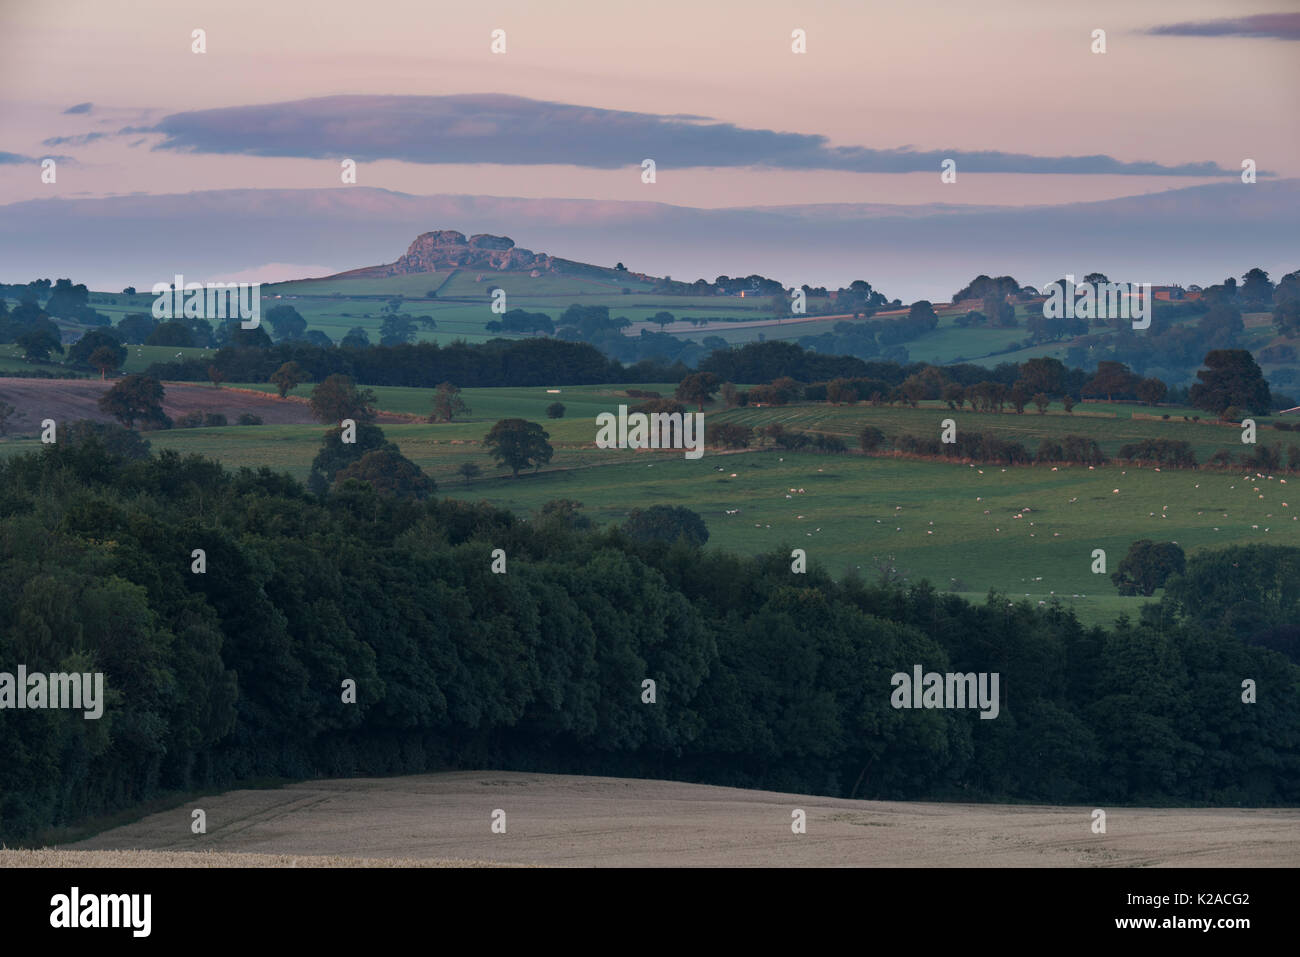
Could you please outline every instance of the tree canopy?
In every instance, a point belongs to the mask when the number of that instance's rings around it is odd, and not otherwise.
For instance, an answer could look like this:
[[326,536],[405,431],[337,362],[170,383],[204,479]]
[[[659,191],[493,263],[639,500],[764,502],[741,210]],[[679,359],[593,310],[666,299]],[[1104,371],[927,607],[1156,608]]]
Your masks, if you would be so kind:
[[540,425],[518,418],[508,418],[497,421],[485,437],[484,444],[497,463],[510,468],[516,479],[521,469],[529,467],[538,468],[551,460],[554,450],[547,440],[550,436]]
[[377,416],[373,405],[376,400],[374,392],[367,388],[358,388],[352,377],[336,374],[330,376],[316,386],[310,399],[311,407],[316,418],[323,423],[338,423],[345,419],[352,419],[359,423],[371,421]]
[[1185,569],[1185,556],[1181,547],[1171,542],[1158,543],[1144,539],[1133,543],[1111,577],[1121,595],[1141,595],[1149,597],[1175,575],[1182,574]]
[[[751,556],[628,535],[625,527],[583,528],[575,503],[545,508],[531,521],[485,504],[386,493],[382,473],[342,481],[321,498],[268,469],[230,471],[200,456],[149,452],[138,435],[112,425],[65,423],[55,444],[0,460],[0,661],[25,661],[30,669],[103,671],[109,699],[102,721],[56,720],[41,710],[6,711],[0,725],[5,787],[0,799],[0,839],[9,843],[177,791],[225,790],[257,777],[403,774],[483,765],[571,773],[663,776],[733,786],[873,799],[1074,804],[1293,805],[1300,801],[1300,715],[1292,699],[1300,674],[1292,656],[1300,588],[1300,548],[1273,546],[1198,552],[1139,621],[1087,628],[1063,605],[1042,607],[994,593],[978,605],[921,583],[907,587],[833,576],[816,564],[792,576],[788,548]],[[897,711],[890,704],[891,675],[919,661],[934,672],[998,672],[1008,695],[996,722],[962,710]],[[657,681],[661,705],[647,708],[639,698],[645,677]],[[1241,677],[1258,683],[1258,702],[1242,705]],[[508,574],[491,573],[493,549],[508,555]],[[355,704],[340,701],[344,679],[356,682]],[[195,549],[205,552],[206,573],[193,572]]]
[[98,403],[100,410],[112,416],[129,430],[138,419],[145,426],[165,427],[168,421],[162,407],[164,388],[158,379],[146,375],[131,374],[117,381],[112,388],[101,397]]
[[1271,411],[1272,398],[1268,384],[1253,356],[1245,349],[1212,350],[1205,357],[1205,368],[1197,372],[1198,383],[1192,385],[1189,394],[1191,403],[1197,408],[1220,414],[1234,405],[1261,414]]

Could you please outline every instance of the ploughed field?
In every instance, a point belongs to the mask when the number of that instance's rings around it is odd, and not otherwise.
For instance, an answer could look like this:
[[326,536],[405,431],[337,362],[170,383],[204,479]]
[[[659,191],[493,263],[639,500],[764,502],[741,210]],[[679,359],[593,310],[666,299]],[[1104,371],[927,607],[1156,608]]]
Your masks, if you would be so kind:
[[[202,798],[62,848],[0,852],[0,866],[303,866],[320,863],[401,866],[472,864],[575,866],[1295,866],[1300,865],[1300,809],[1165,809],[1106,807],[1106,834],[1093,833],[1093,808],[884,802],[840,799],[662,781],[490,771],[469,771],[375,779],[345,779],[304,782],[273,790],[241,790]],[[192,809],[206,811],[207,834],[191,834]],[[793,811],[806,814],[806,833],[792,833]],[[493,815],[505,811],[505,833],[493,833]]]
[[[59,423],[85,419],[102,422],[113,422],[113,418],[99,410],[98,401],[114,382],[95,379],[0,378],[0,399],[15,407],[16,411],[9,421],[8,429],[11,435],[38,436],[43,419],[52,419]],[[282,400],[273,394],[226,387],[215,389],[209,384],[168,382],[164,384],[164,412],[174,420],[192,412],[224,414],[231,425],[236,423],[240,415],[247,412],[260,416],[265,424],[306,424],[315,422],[306,398],[291,396]],[[381,416],[379,422],[405,421],[396,416]]]

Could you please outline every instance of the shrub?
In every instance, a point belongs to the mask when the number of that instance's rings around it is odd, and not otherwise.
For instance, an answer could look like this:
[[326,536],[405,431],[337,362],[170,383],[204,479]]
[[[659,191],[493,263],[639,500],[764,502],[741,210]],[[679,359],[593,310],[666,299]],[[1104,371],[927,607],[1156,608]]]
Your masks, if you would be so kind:
[[219,427],[228,425],[227,417],[221,413],[207,413],[204,417],[204,426],[209,427]]
[[632,540],[638,542],[661,541],[671,543],[681,539],[694,546],[701,546],[708,540],[709,534],[705,523],[698,513],[684,507],[661,505],[656,505],[644,510],[638,509],[632,510],[623,526],[624,533]]
[[683,413],[687,410],[683,404],[672,399],[664,399],[652,399],[633,408],[629,412],[654,413],[663,413],[672,414]]
[[1064,461],[1072,463],[1087,465],[1100,465],[1106,463],[1106,458],[1096,441],[1085,436],[1073,435],[1066,435],[1063,440],[1063,449]]
[[1147,439],[1140,442],[1126,444],[1119,449],[1119,458],[1145,464],[1162,465],[1184,468],[1193,468],[1197,465],[1195,455],[1188,442],[1163,439]]
[[1043,462],[1059,462],[1064,461],[1064,452],[1061,444],[1048,439],[1043,439],[1040,443],[1039,447],[1035,456],[1036,461]]
[[246,412],[239,415],[238,424],[242,426],[254,426],[263,424],[263,419],[259,416],[252,413]]
[[1174,575],[1181,575],[1185,570],[1185,556],[1183,551],[1175,542],[1157,543],[1150,540],[1141,540],[1133,543],[1118,569],[1110,577],[1121,595],[1141,595],[1150,597]]
[[748,448],[753,431],[750,427],[735,423],[725,423],[720,425],[708,427],[709,437],[714,445],[730,448]]
[[882,447],[886,439],[885,433],[881,430],[873,426],[868,426],[863,429],[859,435],[859,444],[861,449],[865,452],[872,452],[877,450]]
[[1208,465],[1222,468],[1231,466],[1233,462],[1234,454],[1231,450],[1224,449],[1220,449],[1213,454],[1208,461]]
[[792,451],[806,447],[810,441],[809,436],[805,433],[785,430],[781,423],[771,423],[763,428],[760,432],[774,445],[783,449]]

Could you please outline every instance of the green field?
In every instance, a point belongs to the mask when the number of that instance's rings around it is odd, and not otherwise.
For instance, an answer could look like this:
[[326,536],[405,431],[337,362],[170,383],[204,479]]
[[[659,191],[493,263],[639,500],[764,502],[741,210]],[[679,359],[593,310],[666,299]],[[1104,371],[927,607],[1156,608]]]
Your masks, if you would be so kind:
[[400,295],[405,299],[400,312],[407,317],[432,316],[436,330],[419,329],[418,340],[445,344],[453,341],[480,342],[499,336],[486,330],[487,324],[501,317],[491,311],[490,289],[498,286],[507,292],[506,308],[545,313],[556,320],[570,303],[608,306],[612,314],[640,322],[663,310],[678,316],[699,315],[717,319],[770,319],[766,301],[725,297],[670,296],[650,292],[651,284],[610,270],[574,267],[577,274],[545,274],[533,278],[526,272],[461,269],[385,278],[313,280],[277,284],[263,288],[263,310],[280,303],[294,306],[312,328],[321,330],[337,342],[353,327],[365,328],[376,343],[387,300]]
[[[641,383],[626,385],[567,386],[553,389],[536,387],[465,389],[461,395],[471,409],[467,415],[458,416],[455,422],[440,428],[455,428],[465,423],[483,423],[489,425],[504,417],[520,417],[546,422],[547,428],[572,426],[574,419],[591,420],[600,412],[615,410],[619,403],[636,403],[643,400],[626,398],[625,391],[629,389],[657,392],[671,397],[677,383]],[[429,415],[435,390],[405,387],[371,386],[377,398],[376,407],[382,410],[410,414]],[[546,408],[557,401],[566,407],[563,420],[546,420]],[[230,385],[274,394],[277,390],[270,383],[232,383]],[[296,394],[309,394],[310,386],[303,386]],[[592,428],[589,423],[582,427],[588,431]]]
[[[1030,406],[1023,415],[1008,411],[999,414],[949,410],[944,403],[930,402],[915,409],[861,404],[840,407],[809,403],[781,407],[741,408],[718,413],[715,422],[735,422],[754,427],[777,421],[790,429],[833,434],[852,442],[866,425],[876,426],[892,438],[899,433],[938,438],[943,418],[953,418],[959,432],[963,430],[990,434],[1004,440],[1021,442],[1032,455],[1044,438],[1058,439],[1070,433],[1094,439],[1108,457],[1115,456],[1124,443],[1160,438],[1189,442],[1202,463],[1221,447],[1241,451],[1240,429],[1234,426],[1183,421],[1182,416],[1202,415],[1195,410],[1161,409],[1091,403],[1077,405],[1069,415],[1057,405],[1041,416]],[[1263,427],[1258,440],[1267,444],[1300,442],[1295,433],[1278,432]],[[1170,421],[1131,418],[1134,413],[1149,415],[1169,411]],[[1259,416],[1261,426],[1269,420]]]
[[[142,373],[155,363],[174,361],[180,352],[184,358],[209,358],[216,354],[214,349],[165,347],[161,346],[129,345],[127,357],[121,371],[127,373]],[[13,344],[0,345],[0,373],[44,370],[58,377],[67,377],[74,372],[58,358],[57,354],[51,356],[52,361],[39,362],[25,360],[22,348]],[[78,374],[97,377],[97,373],[82,370]]]
[[[1092,549],[1105,548],[1112,570],[1132,541],[1143,536],[1177,541],[1187,550],[1257,541],[1300,541],[1281,478],[1244,482],[1239,474],[1144,469],[969,466],[886,457],[710,452],[694,463],[674,454],[594,449],[595,415],[628,401],[623,387],[604,386],[464,390],[471,411],[454,423],[385,425],[385,433],[437,481],[441,495],[492,502],[527,514],[554,497],[578,499],[598,523],[620,522],[631,509],[656,504],[683,504],[703,514],[711,532],[710,546],[750,553],[798,546],[836,575],[852,570],[874,575],[879,562],[892,561],[912,579],[927,578],[941,588],[980,598],[991,587],[1036,601],[1066,600],[1088,621],[1106,621],[1142,602],[1117,596],[1108,580],[1090,573]],[[668,333],[699,342],[712,335],[734,345],[760,338],[792,340],[831,331],[841,319],[772,322],[740,329],[735,324],[772,320],[767,298],[671,296],[650,292],[650,284],[609,270],[576,266],[571,274],[500,273],[487,270],[451,270],[411,276],[284,283],[263,287],[262,309],[287,303],[335,341],[359,325],[377,342],[387,300],[403,296],[402,315],[434,317],[436,330],[420,329],[420,340],[481,342],[493,337],[489,290],[495,285],[507,290],[507,306],[557,317],[569,304],[602,305],[634,322],[634,335],[658,311],[725,322],[707,330],[681,321],[666,327]],[[1033,454],[1043,439],[1075,434],[1094,439],[1108,457],[1126,443],[1158,438],[1187,441],[1202,463],[1219,449],[1242,450],[1238,428],[1190,421],[1196,410],[1084,403],[1067,416],[1058,403],[1047,414],[977,413],[927,401],[917,409],[808,403],[766,408],[709,409],[709,423],[781,424],[790,429],[838,435],[852,447],[868,424],[888,435],[938,436],[942,420],[1022,444]],[[177,430],[148,435],[155,448],[202,453],[231,466],[265,466],[306,479],[323,429],[298,425]],[[1064,358],[1068,342],[1001,351],[1027,337],[1023,306],[1018,329],[964,329],[954,324],[961,311],[941,308],[938,329],[905,344],[912,361],[1001,363],[1047,355]],[[493,421],[516,416],[543,423],[556,450],[550,467],[514,480],[493,464],[480,443]],[[380,409],[425,417],[431,409],[432,390],[373,386]],[[130,346],[124,372],[137,372],[177,357],[207,358],[212,350]],[[95,293],[91,303],[116,321],[131,312],[149,312],[153,297]],[[0,372],[45,369],[60,375],[61,363],[29,363],[15,346],[0,346]],[[1246,316],[1248,345],[1258,350],[1273,340],[1268,315]],[[1261,443],[1300,444],[1300,435],[1270,430],[1261,416]],[[479,464],[485,475],[467,484],[455,471],[465,461]],[[32,441],[0,440],[0,455],[34,447]],[[557,400],[567,407],[564,419],[547,419],[544,409]],[[670,396],[673,384],[639,385]],[[269,383],[246,383],[243,387],[271,392]],[[1168,421],[1143,418],[1168,413]]]
[[[1041,416],[1031,407],[1022,415],[952,411],[942,402],[923,402],[917,409],[859,404],[838,407],[820,403],[803,403],[780,407],[724,409],[715,402],[708,414],[711,423],[736,422],[755,428],[774,422],[799,431],[823,432],[840,436],[853,446],[865,425],[881,428],[891,439],[898,434],[937,435],[945,418],[953,418],[959,430],[977,431],[1021,443],[1033,454],[1042,440],[1076,433],[1096,440],[1107,456],[1114,456],[1125,443],[1158,438],[1188,441],[1202,463],[1222,447],[1240,451],[1240,429],[1234,426],[1183,421],[1202,414],[1198,410],[1175,407],[1154,408],[1133,404],[1081,403],[1068,415],[1056,404]],[[565,442],[592,441],[595,415],[603,411],[615,411],[619,403],[635,404],[641,400],[625,398],[624,390],[631,388],[672,396],[674,383],[645,383],[628,386],[567,386],[553,392],[543,388],[495,388],[463,390],[470,413],[444,429],[461,429],[474,422],[487,426],[503,417],[522,417],[542,422]],[[377,407],[386,411],[425,415],[431,410],[432,389],[376,386]],[[1259,416],[1261,443],[1300,443],[1300,436],[1267,428],[1268,419]],[[567,410],[563,420],[545,419],[545,407],[558,400]],[[242,387],[272,393],[275,387],[267,383],[231,383]],[[1169,421],[1137,417],[1169,413]],[[478,437],[472,427],[457,438]],[[298,394],[308,394],[309,387],[301,387]]]
[[[991,588],[1034,601],[1062,599],[1088,621],[1110,621],[1120,610],[1134,613],[1141,600],[1120,598],[1108,580],[1091,572],[1093,548],[1105,549],[1111,571],[1137,538],[1176,541],[1187,551],[1255,542],[1300,545],[1300,501],[1291,502],[1285,477],[1244,479],[1241,473],[1106,467],[974,466],[880,456],[794,454],[770,450],[730,453],[711,451],[694,462],[677,453],[595,449],[595,415],[629,401],[610,385],[561,389],[470,389],[463,393],[472,410],[467,420],[444,424],[384,425],[385,434],[438,483],[439,495],[494,503],[526,515],[553,498],[576,499],[597,523],[622,522],[631,510],[657,504],[684,505],[702,514],[711,533],[709,546],[749,554],[798,547],[836,576],[853,569],[874,578],[882,561],[894,564],[911,580],[928,579],[939,588],[981,598]],[[944,407],[911,409],[806,405],[709,413],[708,421],[781,422],[788,427],[852,436],[866,423],[893,433],[938,431],[940,418],[954,417],[959,427],[992,431],[1035,448],[1039,437],[1073,432],[1094,437],[1110,455],[1126,440],[1163,437],[1189,440],[1200,456],[1238,440],[1236,429],[1129,418],[1135,407],[1107,407],[1102,415],[952,413]],[[154,448],[204,454],[230,467],[265,466],[306,479],[323,430],[319,426],[288,425],[177,430],[147,434]],[[556,452],[548,468],[513,479],[493,463],[480,443],[492,422],[511,415],[543,423]],[[381,409],[427,414],[430,389],[375,388]],[[467,483],[455,472],[464,461],[481,465],[484,476]],[[37,447],[33,440],[0,441],[0,455]],[[544,407],[557,400],[567,405],[564,419],[545,419]],[[670,384],[642,384],[640,388],[671,393]]]
[[855,567],[870,575],[876,561],[889,556],[915,580],[925,576],[941,588],[982,593],[992,587],[1042,600],[1080,595],[1113,599],[1113,586],[1090,571],[1092,549],[1105,548],[1113,569],[1132,541],[1140,537],[1176,541],[1186,550],[1254,542],[1300,544],[1300,529],[1279,479],[1244,482],[1238,475],[1111,468],[1073,469],[974,467],[897,459],[762,452],[730,455],[709,454],[695,462],[668,455],[649,461],[645,453],[611,453],[636,460],[577,472],[546,472],[519,480],[493,479],[462,490],[457,482],[440,482],[444,495],[485,499],[518,510],[532,510],[553,497],[577,498],[597,521],[621,521],[632,508],[660,504],[685,505],[703,514],[711,532],[710,544],[751,554],[780,546],[800,547],[835,574]]
[[[500,317],[492,312],[488,290],[497,285],[507,292],[506,308],[545,313],[556,320],[570,303],[607,306],[612,316],[626,316],[635,325],[626,332],[636,337],[643,328],[698,342],[713,335],[734,346],[762,339],[792,341],[829,332],[846,319],[775,320],[768,297],[704,296],[673,296],[650,292],[652,284],[606,268],[567,264],[568,272],[531,276],[528,272],[458,269],[395,277],[307,280],[265,285],[262,290],[262,311],[284,304],[294,306],[312,328],[339,342],[354,326],[363,328],[377,343],[387,301],[396,296],[405,298],[399,313],[410,318],[431,316],[437,328],[418,328],[416,341],[482,343],[503,334],[488,332],[486,325]],[[942,364],[968,362],[988,366],[1043,357],[1065,360],[1071,340],[1028,345],[1027,319],[1033,306],[1017,305],[1017,328],[959,328],[954,321],[966,311],[940,303],[938,328],[904,344],[910,360]],[[152,296],[95,292],[90,303],[115,323],[129,313],[150,311]],[[1277,341],[1270,314],[1245,314],[1242,346],[1257,352]],[[706,318],[723,324],[707,330],[681,320],[662,329],[648,320],[662,310],[679,318]],[[1115,330],[1093,326],[1089,335],[1113,336]],[[126,371],[140,371],[147,366],[133,357]],[[8,365],[0,355],[0,371],[21,367]],[[1185,317],[1174,322],[1195,323],[1199,317]],[[757,323],[764,325],[736,328],[737,323]],[[821,300],[816,308],[835,308]]]

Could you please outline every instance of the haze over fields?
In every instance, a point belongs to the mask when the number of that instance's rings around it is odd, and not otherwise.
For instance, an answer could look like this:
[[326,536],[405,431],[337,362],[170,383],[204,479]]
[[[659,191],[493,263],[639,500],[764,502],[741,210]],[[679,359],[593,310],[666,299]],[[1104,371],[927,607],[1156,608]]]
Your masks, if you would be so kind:
[[1294,225],[1300,217],[1300,180],[1190,187],[1170,193],[1035,207],[887,206],[844,205],[702,209],[648,202],[472,196],[416,196],[367,187],[290,190],[242,190],[88,199],[31,200],[0,207],[0,259],[8,282],[58,271],[96,289],[147,288],[180,272],[190,281],[277,281],[327,275],[396,258],[417,233],[448,227],[508,235],[522,246],[610,268],[621,260],[632,270],[689,281],[758,272],[789,285],[839,286],[865,277],[892,298],[943,300],[977,274],[1010,275],[1037,287],[1073,270],[1080,276],[1094,269],[1133,282],[1208,284],[1257,265],[1277,276],[1295,269],[1300,252]]
[[[44,4],[13,2],[0,11],[0,33],[9,38],[0,78],[0,282],[56,273],[105,289],[150,285],[179,271],[203,280],[300,278],[390,259],[413,234],[444,227],[510,234],[519,244],[575,259],[686,279],[756,271],[790,284],[839,285],[865,278],[894,297],[939,299],[980,271],[1037,284],[1091,268],[1137,281],[1204,284],[1257,265],[1273,273],[1295,269],[1300,137],[1293,111],[1300,70],[1295,12],[1227,11],[1213,0],[1091,3],[1085,8],[1008,0],[987,9],[937,0],[870,8],[844,2],[798,11],[771,0],[733,7],[666,0],[628,33],[617,10],[578,4],[541,13],[522,0],[495,5],[493,25],[468,8],[435,11],[416,0],[392,0],[372,22],[360,22],[347,2],[313,4],[310,30],[294,5],[241,0],[180,10],[165,0],[139,0],[128,13],[81,0],[66,0],[52,21]],[[195,53],[190,20],[202,20],[205,48]],[[57,162],[57,179],[43,180],[44,159]],[[657,164],[652,182],[642,178],[646,158]]]

